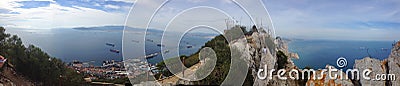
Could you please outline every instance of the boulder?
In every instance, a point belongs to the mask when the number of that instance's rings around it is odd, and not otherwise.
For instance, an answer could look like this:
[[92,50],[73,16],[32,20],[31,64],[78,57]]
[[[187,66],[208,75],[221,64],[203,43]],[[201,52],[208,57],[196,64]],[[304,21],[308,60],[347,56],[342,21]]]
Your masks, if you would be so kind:
[[392,86],[400,86],[400,75],[399,77],[400,73],[400,41],[396,43],[395,43],[391,51],[391,53],[388,59],[388,64],[389,74],[393,74],[396,75],[395,80],[392,80],[391,82]]
[[360,84],[362,84],[364,86],[383,86],[385,85],[385,81],[377,81],[366,79],[365,80],[362,76],[363,71],[367,69],[372,71],[370,75],[368,76],[372,79],[375,79],[377,74],[386,74],[387,68],[386,66],[385,66],[387,62],[386,60],[382,61],[380,61],[380,60],[368,57],[366,57],[364,58],[359,60],[355,60],[354,69],[358,69],[360,74],[361,74],[359,78]]

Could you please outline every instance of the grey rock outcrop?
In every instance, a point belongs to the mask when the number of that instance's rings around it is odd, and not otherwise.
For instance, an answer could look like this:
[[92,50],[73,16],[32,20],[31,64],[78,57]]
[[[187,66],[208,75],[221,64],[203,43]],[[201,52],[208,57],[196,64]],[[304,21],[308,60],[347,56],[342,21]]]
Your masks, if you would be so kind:
[[297,53],[289,52],[288,44],[289,40],[285,40],[280,37],[277,37],[274,42],[275,42],[277,49],[278,50],[284,52],[282,53],[286,53],[284,54],[290,58],[299,59],[300,59],[300,58]]
[[[369,70],[373,71],[369,75],[368,77],[372,78],[370,79],[375,79],[377,74],[386,74],[387,67],[385,65],[387,61],[386,60],[382,61],[380,61],[380,60],[368,57],[366,57],[364,58],[359,60],[355,60],[354,69],[358,69],[360,74],[362,73],[363,73],[364,70]],[[386,81],[379,81],[369,80],[364,78],[360,75],[359,78],[360,84],[362,84],[364,86],[384,86]]]
[[[388,58],[381,61],[380,60],[368,57],[358,60],[357,59],[354,65],[354,69],[358,69],[360,72],[361,74],[364,69],[368,69],[372,71],[370,75],[368,76],[372,79],[377,79],[376,76],[378,74],[383,74],[387,76],[385,78],[388,80],[365,80],[361,75],[360,78],[359,83],[364,86],[399,86],[400,84],[400,77],[395,76],[398,75],[400,75],[400,41],[396,43],[394,43],[392,48],[391,53]],[[394,78],[393,76],[394,74]]]
[[[272,79],[269,81],[268,86],[303,86],[301,85],[300,84],[301,81],[299,80],[287,78],[286,80],[279,79],[278,75],[274,75]],[[293,69],[299,71],[297,68],[286,68],[285,70],[288,72],[284,74],[283,77],[289,77],[289,71],[291,71]]]
[[[314,75],[313,73],[311,77],[316,77],[316,79],[312,79],[312,78],[307,81],[307,86],[354,86],[351,80],[345,78],[349,77],[344,73],[345,72],[339,71],[335,72],[338,76],[336,79],[333,79],[329,78],[329,76],[328,72],[322,72],[322,70],[318,70]],[[331,69],[336,69],[335,67],[328,65],[326,65],[325,69],[333,68]],[[341,77],[338,75],[344,75]],[[323,77],[321,78],[318,77]],[[324,74],[321,74],[322,73]]]
[[398,75],[395,78],[395,80],[391,81],[392,86],[400,86],[400,76],[399,78],[400,72],[400,41],[395,44],[394,45],[391,51],[391,53],[388,59],[388,66],[389,70],[388,73],[391,74]]
[[[256,86],[280,86],[284,85],[291,86],[299,86],[298,81],[289,79],[287,80],[281,80],[276,77],[278,76],[274,74],[272,79],[260,79],[257,77],[257,73],[259,69],[270,70],[274,69],[277,70],[277,61],[278,59],[276,55],[276,51],[280,51],[284,52],[286,56],[298,58],[297,54],[288,52],[287,42],[284,42],[284,40],[279,40],[277,41],[270,37],[267,33],[261,31],[259,32],[254,32],[252,35],[248,36],[247,35],[245,39],[236,39],[233,43],[232,41],[231,46],[236,47],[239,51],[241,58],[246,60],[250,68],[252,76],[254,77],[254,81],[253,85]],[[297,69],[297,67],[291,60],[291,58],[287,58],[288,62],[286,65],[286,70]],[[288,76],[287,72],[284,76]],[[264,64],[266,67],[266,69],[264,69]],[[277,45],[281,47],[279,47],[275,46]]]
[[[265,40],[266,40],[268,34],[264,33],[261,33],[255,32],[250,36],[248,36],[244,39],[236,39],[234,43],[230,43],[233,45],[230,45],[237,48],[235,49],[238,49],[242,59],[245,59],[250,67],[252,76],[255,77],[254,80],[254,86],[264,86],[268,84],[269,80],[270,79],[258,79],[257,76],[257,70],[263,68],[265,64],[266,65],[268,70],[274,69],[276,65],[276,57],[273,51],[272,53],[271,50],[268,45],[267,47],[264,41]],[[266,49],[264,52],[263,49],[266,48]],[[273,46],[272,49],[275,49]]]

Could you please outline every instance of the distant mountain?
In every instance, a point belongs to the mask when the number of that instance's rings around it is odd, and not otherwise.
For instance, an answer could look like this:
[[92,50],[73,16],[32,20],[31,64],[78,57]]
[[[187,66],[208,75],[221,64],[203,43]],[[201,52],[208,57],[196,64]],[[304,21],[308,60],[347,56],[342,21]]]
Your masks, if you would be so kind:
[[[79,27],[73,28],[71,29],[80,30],[86,30],[86,31],[90,30],[94,30],[109,31],[117,31],[122,30],[120,31],[124,30],[125,26],[100,26],[98,27]],[[191,33],[191,35],[202,36],[215,36],[219,34],[211,33],[206,33],[198,32],[195,32]],[[159,34],[162,34],[164,31],[156,29],[150,28],[151,29],[147,29],[147,32]],[[141,28],[125,27],[132,31],[143,31],[146,29]]]
[[99,27],[79,27],[73,28],[71,29],[82,30],[123,30],[124,28],[124,26],[103,26]]
[[[79,27],[73,28],[71,29],[80,30],[124,30],[125,26],[99,26],[97,27]],[[144,31],[145,29],[140,28],[126,27],[128,29],[132,31]],[[148,29],[149,32],[158,32],[162,33],[163,31],[155,29]]]

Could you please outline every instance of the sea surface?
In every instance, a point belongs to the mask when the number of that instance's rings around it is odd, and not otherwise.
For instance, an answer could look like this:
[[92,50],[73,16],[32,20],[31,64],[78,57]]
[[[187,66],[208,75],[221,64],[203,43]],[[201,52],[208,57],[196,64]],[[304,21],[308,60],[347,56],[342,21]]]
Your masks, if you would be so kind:
[[377,59],[382,60],[389,57],[390,52],[392,47],[393,41],[347,41],[327,40],[294,40],[290,42],[289,43],[289,51],[298,53],[300,59],[296,60],[297,59],[293,59],[294,63],[300,68],[303,68],[307,66],[314,68],[312,69],[317,69],[324,68],[328,64],[334,66],[338,68],[336,62],[339,57],[343,57],[346,58],[347,62],[347,66],[342,69],[354,68],[353,67],[356,59],[361,59],[365,57],[370,56]]
[[[123,61],[122,48],[123,26],[105,26],[103,27],[75,28],[68,28],[46,29],[6,29],[6,32],[14,35],[18,35],[22,40],[25,46],[30,45],[34,45],[40,48],[47,53],[53,57],[58,58],[67,63],[76,60],[84,62],[87,62],[96,66],[100,66],[103,61],[110,60]],[[196,33],[188,33],[183,37],[181,41],[186,43],[181,43],[179,50],[181,55],[190,55],[198,51],[199,48],[204,45],[204,43],[211,39],[216,34],[210,34]],[[151,40],[153,41],[136,40],[132,40],[132,42],[142,43],[146,43],[146,54],[152,54],[150,53],[160,52],[161,47],[156,45],[161,43],[161,36],[164,31],[152,30],[148,32],[153,34],[147,34],[147,39]],[[153,58],[148,59],[149,63],[155,64],[163,60],[161,53]],[[110,52],[110,49],[120,50],[120,53]],[[135,33],[134,36],[144,35],[142,33]],[[167,36],[164,40],[175,41],[180,41],[178,40],[170,40]],[[105,43],[111,43],[116,45],[114,46],[109,46]],[[139,52],[132,52],[133,55],[140,55]],[[134,29],[140,30],[142,29],[136,28],[131,28]],[[190,45],[193,48],[186,48]],[[136,57],[143,57],[141,56],[133,56]],[[135,47],[131,48],[135,50]],[[140,45],[145,45],[143,44],[137,44]]]
[[[106,60],[114,60],[119,61],[123,60],[122,49],[122,42],[123,26],[105,26],[103,27],[77,28],[42,29],[6,29],[6,33],[16,34],[20,37],[25,45],[35,45],[53,57],[59,58],[65,62],[72,62],[73,60],[77,60],[99,66]],[[381,60],[387,58],[390,53],[393,41],[354,41],[320,40],[293,40],[289,42],[289,51],[298,53],[300,60],[293,59],[294,62],[298,67],[303,68],[309,66],[315,69],[323,68],[328,64],[337,67],[336,62],[337,58],[341,57],[345,57],[348,62],[347,68],[352,68],[355,60],[357,59],[361,59],[367,56]],[[169,42],[173,43],[173,41],[180,41],[179,47],[175,46],[168,46],[163,48],[172,51],[175,49],[179,49],[179,55],[190,55],[198,51],[207,41],[211,40],[217,33],[190,33],[190,32],[183,35],[181,40],[177,40],[177,38],[166,37],[162,40],[166,40],[165,45],[170,45]],[[158,30],[149,30],[147,34],[145,40],[124,40],[130,42],[134,42],[135,46],[129,48],[133,51],[129,53],[130,58],[142,57],[141,51],[145,51],[145,54],[150,54],[158,52],[161,52],[161,46],[156,46],[161,43],[163,32]],[[155,64],[163,60],[161,53],[153,58],[147,59],[149,63]],[[145,33],[132,33],[133,38],[140,37]],[[145,45],[146,50],[141,50],[136,46],[140,46]],[[110,49],[120,50],[120,53],[110,52]],[[115,47],[106,45],[106,43],[111,43],[115,44]],[[143,30],[136,28],[132,28],[136,30]],[[169,34],[173,34],[175,32],[168,32]],[[187,46],[192,46],[192,48],[188,48]],[[177,52],[168,52],[172,54]]]

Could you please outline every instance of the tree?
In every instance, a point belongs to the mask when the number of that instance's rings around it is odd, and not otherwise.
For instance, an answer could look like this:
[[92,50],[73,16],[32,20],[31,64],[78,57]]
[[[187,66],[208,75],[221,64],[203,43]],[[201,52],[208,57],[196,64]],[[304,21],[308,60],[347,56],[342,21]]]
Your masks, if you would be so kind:
[[[2,27],[0,27],[0,54],[7,58],[9,63],[13,64],[15,69],[17,73],[26,77],[33,81],[37,82],[38,84],[39,85],[52,86],[60,84],[60,80],[62,80],[63,84],[66,85],[74,85],[83,84],[83,79],[82,75],[78,74],[72,70],[66,67],[65,63],[64,63],[59,59],[50,56],[39,48],[34,46],[35,45],[30,45],[26,48],[22,43],[21,38],[20,38],[16,35],[11,36],[10,34],[5,33],[5,29]],[[66,75],[66,79],[59,79],[60,75]]]
[[278,62],[277,60],[278,68],[279,69],[283,69],[287,66],[285,65],[288,64],[288,60],[287,62],[288,56],[285,55],[282,51],[278,51],[277,56]]

